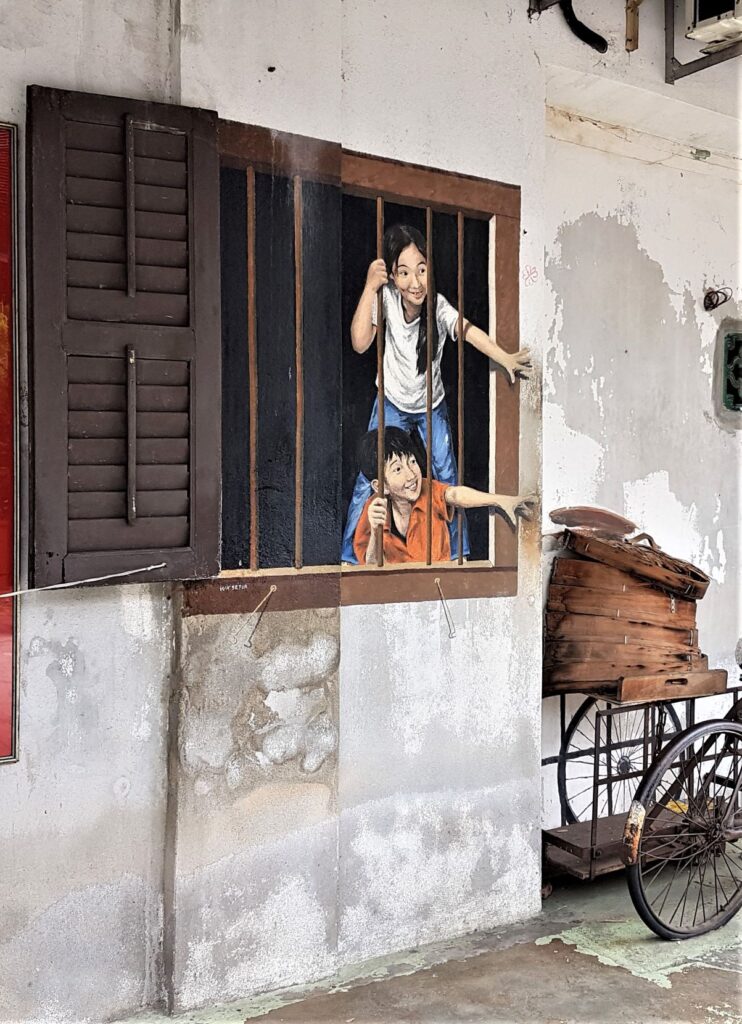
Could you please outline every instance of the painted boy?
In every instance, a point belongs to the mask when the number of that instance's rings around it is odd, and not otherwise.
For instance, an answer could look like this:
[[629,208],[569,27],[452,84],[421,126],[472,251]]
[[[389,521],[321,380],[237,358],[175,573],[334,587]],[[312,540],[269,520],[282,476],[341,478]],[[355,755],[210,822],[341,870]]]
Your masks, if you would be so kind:
[[[377,431],[371,431],[362,438],[359,450],[361,470],[371,482],[374,493],[366,502],[354,535],[354,550],[360,564],[376,564],[378,560],[378,527],[383,527],[383,560],[388,563],[425,562],[427,546],[427,482],[425,478],[425,452],[417,440],[400,428],[390,427],[384,431],[384,451],[385,467],[383,495],[379,494],[379,482],[376,477]],[[451,557],[449,525],[457,508],[495,507],[514,528],[518,516],[527,516],[535,500],[531,497],[499,495],[480,491],[464,486],[449,485],[432,480],[432,542],[431,553],[433,562],[449,561]]]

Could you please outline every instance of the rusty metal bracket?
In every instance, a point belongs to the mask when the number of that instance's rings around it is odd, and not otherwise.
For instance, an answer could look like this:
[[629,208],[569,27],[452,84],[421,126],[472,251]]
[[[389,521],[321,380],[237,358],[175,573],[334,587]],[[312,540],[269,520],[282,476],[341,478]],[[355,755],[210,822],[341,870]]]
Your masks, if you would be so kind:
[[733,44],[723,49],[706,55],[686,63],[682,63],[675,58],[675,0],[665,0],[665,82],[672,85],[679,79],[724,62],[738,56],[742,55],[742,41]]

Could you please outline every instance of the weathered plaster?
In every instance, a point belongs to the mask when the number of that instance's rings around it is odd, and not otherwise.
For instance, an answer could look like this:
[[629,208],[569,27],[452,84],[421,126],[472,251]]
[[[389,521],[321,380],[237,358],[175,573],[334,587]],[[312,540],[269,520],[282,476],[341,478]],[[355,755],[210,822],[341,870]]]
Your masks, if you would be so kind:
[[5,3],[0,13],[0,49],[3,71],[0,96],[4,118],[23,122],[25,110],[25,88],[28,83],[148,99],[160,98],[166,86],[171,12],[169,0],[149,0],[145,5],[135,0],[81,0],[58,2],[47,0],[27,0],[21,7]]
[[[644,138],[593,124],[588,139],[572,117],[551,117],[548,151],[551,184],[546,272],[552,324],[545,363],[544,510],[567,504],[599,504],[623,513],[654,536],[662,547],[703,567],[714,582],[698,609],[700,641],[713,666],[726,668],[735,682],[737,671],[734,649],[742,630],[741,572],[739,558],[741,436],[731,423],[718,422],[718,368],[713,368],[723,323],[734,323],[740,304],[738,265],[738,187],[723,172],[708,174],[648,160]],[[558,741],[558,702],[550,700],[544,708],[544,755],[555,753]],[[701,305],[706,287],[731,286],[733,300],[710,314]],[[554,770],[544,771],[545,821],[553,824],[557,818]],[[697,713],[711,715],[728,710],[708,701]],[[622,153],[616,152],[616,134],[621,135]],[[568,715],[576,710],[577,700],[571,700]]]
[[[600,96],[600,87],[618,84],[634,89],[638,95],[631,101],[627,124],[637,118],[661,118],[658,112],[666,100],[709,112],[712,124],[717,114],[739,117],[738,68],[733,60],[688,77],[672,86],[664,82],[665,40],[664,3],[645,4],[640,13],[640,33],[638,50],[628,53],[625,47],[626,21],[625,4],[607,0],[592,0],[579,6],[579,14],[588,25],[607,39],[609,45],[606,54],[600,54],[580,41],[571,31],[558,10],[550,10],[535,21],[534,45],[548,67],[547,73],[561,72],[581,77],[573,87],[573,109],[583,109],[596,101],[593,96],[581,96],[586,90],[585,78],[598,80],[586,87],[588,92]],[[676,28],[675,57],[684,63],[701,55],[699,46],[695,41],[683,39],[684,5],[677,5]],[[625,107],[614,107],[617,122],[623,123],[626,118]]]
[[[538,905],[538,787],[541,623],[538,525],[522,530],[518,598],[451,603],[458,636],[451,641],[440,604],[350,609],[329,613],[266,613],[250,649],[242,620],[194,619],[183,626],[182,701],[173,708],[170,827],[165,847],[165,742],[171,635],[164,588],[140,586],[29,598],[23,603],[21,761],[2,768],[0,831],[3,859],[1,1011],[26,1024],[102,1018],[155,1001],[162,991],[162,927],[171,935],[174,1000],[181,1007],[317,978],[362,956],[532,914]],[[349,148],[518,184],[522,187],[521,339],[535,348],[536,379],[522,388],[521,486],[539,488],[541,347],[546,346],[545,508],[582,499],[640,511],[661,544],[680,542],[723,580],[700,607],[702,645],[717,663],[730,664],[738,599],[738,451],[733,433],[717,429],[710,395],[716,334],[724,316],[739,317],[739,299],[711,315],[699,306],[706,286],[731,284],[738,265],[733,133],[738,129],[734,62],[669,88],[661,80],[661,4],[643,5],[641,50],[629,57],[622,48],[623,6],[595,0],[589,16],[614,44],[603,59],[574,39],[555,10],[529,25],[522,5],[475,0],[454,16],[448,0],[432,0],[411,26],[396,0],[148,1],[30,2],[0,13],[3,117],[23,123],[29,82],[215,107],[222,116],[343,142]],[[623,110],[628,132],[602,130],[606,109]],[[543,118],[547,87],[550,104],[569,114]],[[605,87],[622,82],[620,106]],[[162,888],[172,915],[162,922]],[[171,881],[161,884],[166,849]]]
[[[337,890],[324,910],[337,916],[338,940],[327,947],[339,965],[371,951],[387,951],[408,944],[411,934],[428,939],[533,913],[539,901],[538,802],[540,591],[538,526],[522,532],[519,598],[511,601],[458,601],[450,604],[458,634],[450,641],[440,603],[385,608],[341,608],[337,786],[327,805],[339,830],[333,864],[341,866]],[[471,74],[460,61],[445,57],[449,77],[429,76],[409,59],[409,38],[399,30],[399,4],[384,0],[303,5],[298,33],[277,38],[274,23],[295,24],[296,4],[278,0],[266,12],[250,10],[249,37],[241,40],[232,4],[183,3],[183,101],[217,107],[223,115],[284,130],[339,140],[348,148],[518,183],[524,188],[522,260],[536,271],[528,275],[521,316],[522,343],[534,345],[538,365],[539,286],[542,271],[543,88],[537,58],[524,42],[533,34],[527,19],[514,17],[513,7],[477,3],[464,18],[451,20],[449,4],[434,0],[415,28],[416,48],[437,55],[444,39],[447,53],[464,55]],[[285,815],[269,814],[265,845],[249,856],[271,858],[277,818],[287,823],[278,855],[280,861],[301,853],[317,830],[305,828],[303,814],[321,815],[322,800],[306,794],[309,783],[317,785],[303,744],[316,730],[327,745],[337,719],[315,715],[312,665],[326,656],[286,619],[282,643],[267,613],[254,639],[275,633],[276,650],[251,663],[251,694],[244,699],[252,740],[240,752],[242,776],[233,793],[245,793],[248,779],[271,800],[273,791],[266,788],[275,777],[288,787]],[[215,859],[221,842],[220,881],[242,887],[246,866],[231,839],[239,812],[229,796],[221,762],[235,756],[231,710],[206,705],[187,680],[189,702],[183,734],[190,759],[198,745],[192,740],[209,720],[209,758],[219,763],[197,768],[200,804],[187,787],[180,806],[190,809],[179,818],[178,855],[184,864]],[[188,679],[208,678],[213,700],[218,689],[245,688],[225,663],[235,658],[229,622],[188,626]],[[540,465],[540,388],[537,380],[522,388],[522,489],[537,491]],[[267,952],[257,947],[255,973],[248,980],[276,977]],[[265,893],[246,890],[240,913],[261,915]],[[297,979],[326,961],[301,957],[294,965]],[[305,16],[321,36],[304,35],[301,55],[294,50]],[[226,907],[221,928],[244,934]],[[202,984],[185,981],[181,998],[192,995]],[[232,45],[224,40],[223,21],[229,11]],[[207,988],[222,968],[212,956]],[[394,870],[400,848],[408,850],[404,865]],[[482,110],[488,111],[490,131],[482,132]],[[313,877],[329,878],[330,860]],[[304,58],[310,37],[311,74]],[[380,116],[369,117],[369,97]],[[518,106],[519,118],[510,118],[508,108]],[[216,931],[221,905],[209,925]],[[219,61],[211,41],[219,35]],[[371,54],[383,55],[385,72]]]
[[304,828],[293,816],[302,805],[297,801],[285,808],[291,827],[282,836],[259,845],[242,844],[236,851],[188,874],[178,872],[176,895],[175,1007],[182,1008],[237,997],[243,993],[267,990],[331,974],[335,964],[335,869],[337,841],[335,821],[328,819]]
[[[181,0],[181,65],[182,103],[216,109],[227,119],[262,124],[289,132],[333,140],[340,139],[339,122],[342,83],[339,72],[342,14],[342,0],[274,0],[270,3],[236,3],[232,0]],[[287,102],[287,96],[300,96],[299,103]],[[311,70],[306,62],[311,54]]]
[[[692,238],[699,209],[690,217],[675,201],[670,189],[664,190],[654,215],[661,225],[672,222],[676,233],[673,256],[666,263],[652,257],[641,242],[652,244],[647,221],[626,197],[622,164],[595,153],[559,149],[564,144],[554,143],[554,168],[562,156],[571,175],[577,160],[584,161],[586,180],[598,180],[598,193],[614,188],[614,212],[601,217],[587,188],[583,192],[584,214],[560,223],[546,270],[559,312],[559,336],[547,358],[546,421],[557,428],[548,437],[544,464],[545,508],[571,503],[597,503],[627,515],[672,553],[702,565],[722,587],[715,586],[698,608],[702,647],[720,667],[733,668],[732,650],[739,634],[739,436],[719,430],[714,420],[710,354],[717,332],[715,316],[702,311],[703,274],[723,277]],[[607,272],[604,254],[611,253],[611,266],[621,267],[616,277]],[[682,282],[678,264],[677,250],[686,253]],[[663,256],[668,251],[663,229],[657,246]],[[651,175],[675,176],[655,167]],[[563,346],[569,345],[569,359],[563,357]],[[717,267],[720,254],[710,249]]]
[[[0,793],[0,857],[4,866],[0,882],[0,1020],[69,1020],[118,1013],[154,1002],[160,995],[162,981],[159,949],[162,919],[166,686],[170,655],[171,608],[161,587],[136,586],[31,596],[24,600],[21,639],[21,714],[18,764],[2,766]],[[70,984],[70,978],[86,978],[84,986]]]
[[443,934],[464,934],[490,925],[521,920],[538,911],[538,894],[528,899],[527,892],[535,892],[540,878],[540,832],[535,825],[525,824],[536,809],[538,793],[514,783],[479,791],[430,793],[415,798],[399,795],[344,811],[341,817],[341,843],[345,852],[341,862],[340,895],[342,910],[339,940],[341,962],[347,963],[394,948],[419,945]]
[[539,793],[533,782],[538,769],[540,672],[532,670],[532,650],[507,643],[532,613],[514,601],[453,603],[456,637],[451,640],[441,605],[406,605],[405,628],[400,631],[397,609],[374,606],[343,609],[341,680],[341,765],[339,798],[341,810],[340,951],[343,959],[372,955],[396,945],[409,944],[527,916],[538,903],[539,835],[535,826]]
[[314,611],[265,613],[253,634],[254,621],[236,615],[185,618],[181,624],[181,696],[179,712],[175,888],[174,986],[176,1006],[184,1007],[322,976],[333,969],[337,838],[335,787],[337,736],[337,675],[339,659],[339,610],[318,609]]

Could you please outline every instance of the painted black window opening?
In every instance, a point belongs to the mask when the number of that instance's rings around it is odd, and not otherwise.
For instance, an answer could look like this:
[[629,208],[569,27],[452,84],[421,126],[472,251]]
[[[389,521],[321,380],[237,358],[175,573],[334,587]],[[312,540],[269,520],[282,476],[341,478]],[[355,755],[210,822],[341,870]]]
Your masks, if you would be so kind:
[[[487,330],[489,323],[489,220],[343,194],[337,186],[224,166],[221,172],[221,223],[223,370],[222,569],[268,569],[339,565],[346,512],[358,472],[357,445],[368,428],[379,362],[379,340],[360,356],[350,346],[350,322],[384,226],[405,222],[432,236],[432,256],[438,290],[458,309],[463,295],[462,316]],[[481,490],[490,490],[490,376],[488,359],[472,347],[449,339],[444,348],[442,374],[460,481]],[[468,511],[469,561],[488,561],[490,526],[488,509]],[[461,543],[452,567],[464,561]]]
[[[341,370],[340,289],[340,194],[337,186],[223,167],[221,174],[222,318],[223,326],[223,463],[222,568],[266,569],[338,564],[342,523],[339,467]],[[253,257],[254,275],[249,274],[249,252]]]

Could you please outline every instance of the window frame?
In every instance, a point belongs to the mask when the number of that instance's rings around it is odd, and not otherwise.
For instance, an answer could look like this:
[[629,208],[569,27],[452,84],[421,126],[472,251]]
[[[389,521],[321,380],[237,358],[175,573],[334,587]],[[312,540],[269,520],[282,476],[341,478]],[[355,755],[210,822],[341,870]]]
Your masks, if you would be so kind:
[[[494,250],[491,303],[497,343],[511,353],[519,348],[519,278],[520,188],[481,178],[347,150],[336,143],[221,119],[218,126],[220,166],[244,170],[249,179],[256,171],[339,186],[344,193],[429,208],[435,212],[456,213],[489,221],[494,227]],[[308,607],[425,601],[440,598],[439,581],[447,599],[512,596],[518,592],[518,537],[498,515],[494,523],[494,557],[492,561],[457,564],[358,566],[302,566],[280,569],[247,568],[223,571],[213,580],[187,584],[185,612],[250,611],[269,592],[271,610]],[[494,460],[494,485],[496,493],[518,493],[519,452],[519,384],[510,385],[502,374],[496,373],[494,384],[494,439],[490,417],[490,439]],[[253,389],[254,379],[245,385]]]

